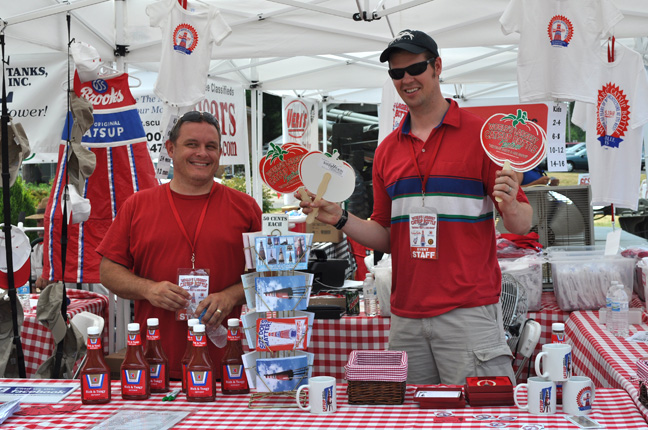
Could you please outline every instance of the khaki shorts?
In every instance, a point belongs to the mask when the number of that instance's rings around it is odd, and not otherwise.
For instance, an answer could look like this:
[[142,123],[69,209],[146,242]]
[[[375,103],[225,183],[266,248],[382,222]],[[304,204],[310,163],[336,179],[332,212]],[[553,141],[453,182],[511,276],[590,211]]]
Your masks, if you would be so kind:
[[512,353],[505,340],[500,303],[470,308],[459,308],[435,317],[419,319],[404,318],[392,314],[389,341],[390,350],[406,351],[408,355],[408,384],[465,384],[465,378],[471,376],[508,376],[515,386],[515,376],[512,366]]

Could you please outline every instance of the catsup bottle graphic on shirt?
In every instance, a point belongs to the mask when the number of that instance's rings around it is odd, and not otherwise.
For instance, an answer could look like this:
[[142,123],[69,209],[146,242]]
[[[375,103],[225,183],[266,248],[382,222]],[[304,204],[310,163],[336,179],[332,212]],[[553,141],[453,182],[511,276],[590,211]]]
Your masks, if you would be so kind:
[[249,393],[249,388],[243,362],[241,357],[243,353],[241,341],[242,335],[239,325],[239,320],[235,318],[228,319],[228,342],[221,364],[221,385],[223,394],[228,395],[241,394],[245,394]]
[[207,340],[205,333],[205,326],[202,324],[196,324],[193,328],[194,337],[193,338],[193,353],[187,367],[187,401],[194,402],[211,402],[215,400],[216,392],[214,375],[212,363],[208,353]]
[[159,322],[158,318],[149,318],[147,321],[147,330],[146,334],[147,342],[144,356],[149,366],[150,384],[150,391],[153,393],[165,393],[169,391],[168,359],[162,348],[160,341],[160,335]]
[[182,383],[182,392],[186,393],[187,367],[190,359],[193,352],[193,327],[199,323],[199,319],[193,318],[188,320],[188,324],[187,341],[186,349],[181,361]]
[[111,395],[110,369],[105,361],[103,353],[103,349],[101,341],[101,334],[98,327],[92,326],[87,329],[88,336],[86,361],[81,372],[81,398],[83,404],[102,404],[110,402]]
[[141,400],[150,398],[149,366],[144,357],[140,333],[140,327],[138,323],[128,323],[127,348],[125,357],[120,369],[121,377],[121,382],[122,398],[126,400]]

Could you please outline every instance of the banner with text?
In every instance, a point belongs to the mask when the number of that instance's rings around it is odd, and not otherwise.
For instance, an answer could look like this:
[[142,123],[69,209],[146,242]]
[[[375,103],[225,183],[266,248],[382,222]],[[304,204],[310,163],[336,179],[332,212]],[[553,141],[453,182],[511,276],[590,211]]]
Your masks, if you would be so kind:
[[[220,160],[220,165],[248,164],[248,139],[247,112],[245,98],[245,91],[241,85],[233,81],[219,78],[209,78],[206,87],[206,96],[204,100],[196,104],[194,108],[196,110],[209,112],[217,118],[221,127],[221,144],[223,148],[223,153]],[[154,93],[152,89],[144,89],[134,88],[133,93],[137,101],[137,105],[147,138],[150,153],[153,160],[157,160],[166,138],[160,128],[160,124],[163,108],[163,103]]]
[[58,153],[67,107],[66,92],[67,86],[66,79],[67,61],[66,54],[47,54],[11,55],[5,68],[5,77],[8,113],[15,123],[22,124],[28,138],[32,154],[53,154],[55,161]]
[[305,147],[310,151],[318,150],[318,140],[319,136],[318,123],[318,102],[313,99],[282,97],[282,119],[283,143],[295,142]]

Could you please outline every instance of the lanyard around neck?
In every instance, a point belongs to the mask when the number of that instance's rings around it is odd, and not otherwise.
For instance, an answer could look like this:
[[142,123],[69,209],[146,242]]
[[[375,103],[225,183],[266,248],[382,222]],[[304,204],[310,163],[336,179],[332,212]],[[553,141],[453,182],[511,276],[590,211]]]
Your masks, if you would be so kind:
[[209,193],[209,194],[204,204],[195,232],[193,241],[190,239],[188,234],[180,217],[175,204],[173,200],[170,188],[170,184],[168,184],[166,188],[168,200],[172,210],[175,219],[181,231],[189,243],[191,248],[192,254],[191,259],[192,269],[195,269],[195,246],[202,227],[208,206],[215,188],[213,183]]
[[[437,142],[433,144],[432,155],[428,168],[424,170],[426,173],[425,178],[422,174],[414,150],[414,146],[412,142],[408,143],[413,163],[416,168],[419,177],[421,181],[421,186],[422,206],[424,206],[425,192],[425,188],[441,144],[445,131],[446,127],[440,127],[444,124],[442,122],[439,126],[432,130],[432,140]],[[429,140],[430,142],[430,137],[423,144],[423,150]]]

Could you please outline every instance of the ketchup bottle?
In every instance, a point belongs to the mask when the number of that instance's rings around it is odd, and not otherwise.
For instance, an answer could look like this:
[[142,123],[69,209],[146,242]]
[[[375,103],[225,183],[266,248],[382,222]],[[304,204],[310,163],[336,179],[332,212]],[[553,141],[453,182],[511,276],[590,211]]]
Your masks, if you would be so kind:
[[121,374],[121,381],[122,399],[129,400],[139,400],[148,399],[150,396],[149,366],[144,357],[140,333],[140,327],[138,323],[128,323],[127,348],[125,358],[120,368]]
[[187,344],[185,351],[181,361],[182,383],[182,392],[186,393],[187,369],[188,364],[190,359],[193,352],[193,327],[199,323],[199,319],[193,318],[188,320]]
[[87,405],[100,404],[104,404],[111,401],[110,367],[105,362],[99,327],[93,326],[87,328],[87,352],[85,364],[81,372],[81,395],[82,403]]
[[193,353],[187,367],[187,401],[192,402],[214,402],[216,395],[216,390],[213,366],[208,352],[207,341],[207,337],[205,334],[205,326],[202,324],[196,324],[193,328]]
[[146,334],[147,342],[144,356],[149,366],[150,376],[150,389],[151,393],[165,393],[169,391],[168,359],[161,346],[160,341],[160,337],[159,322],[158,318],[148,318],[147,323],[148,328]]
[[249,389],[246,374],[243,364],[242,357],[243,352],[241,338],[242,340],[242,332],[239,327],[239,319],[233,318],[228,319],[228,327],[227,346],[221,364],[221,383],[222,393],[226,395],[249,394]]

